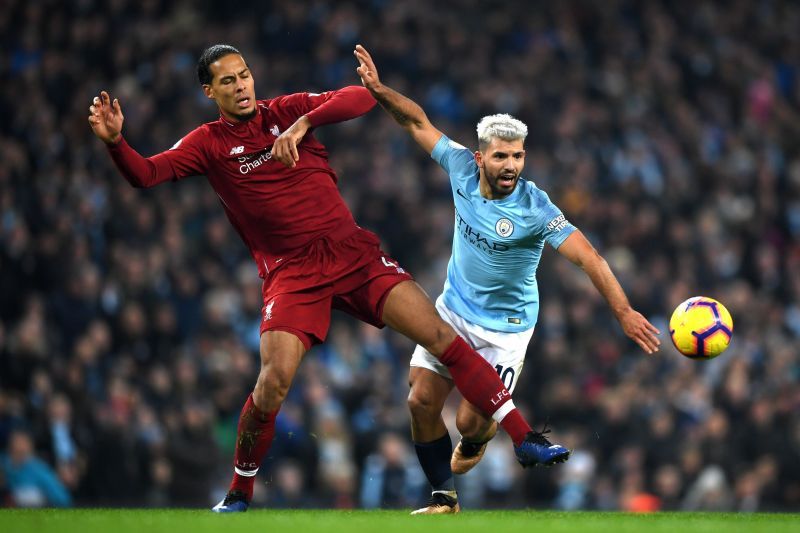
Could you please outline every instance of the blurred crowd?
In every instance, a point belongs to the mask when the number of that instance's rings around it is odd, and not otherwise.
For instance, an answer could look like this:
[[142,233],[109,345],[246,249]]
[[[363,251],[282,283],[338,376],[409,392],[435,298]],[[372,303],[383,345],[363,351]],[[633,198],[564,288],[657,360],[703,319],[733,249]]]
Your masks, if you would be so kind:
[[[0,506],[209,506],[228,489],[238,413],[257,376],[261,293],[256,268],[202,176],[142,192],[124,182],[86,123],[91,98],[105,88],[123,105],[125,138],[145,156],[168,148],[191,129],[218,116],[195,80],[196,57],[207,45],[225,41],[241,49],[254,74],[259,97],[358,84],[352,48],[359,41],[371,51],[384,81],[418,101],[440,129],[466,146],[477,147],[475,125],[482,115],[508,111],[529,124],[525,176],[544,189],[608,260],[635,306],[662,330],[662,351],[648,357],[626,338],[584,273],[550,250],[538,270],[542,310],[514,401],[540,426],[548,422],[553,440],[575,449],[572,460],[556,468],[523,471],[515,464],[508,439],[499,435],[478,468],[456,480],[463,506],[637,510],[800,510],[800,31],[800,4],[786,0],[545,2],[397,1],[160,2],[155,0],[10,0],[0,12],[0,417]],[[427,486],[412,449],[405,402],[411,342],[336,313],[328,340],[308,354],[277,422],[276,440],[258,477],[256,502],[269,507],[410,507],[426,499]],[[359,120],[319,129],[344,196],[361,225],[380,234],[388,250],[434,298],[441,290],[452,237],[453,209],[448,177],[378,108]],[[735,319],[734,343],[724,355],[707,363],[685,360],[669,343],[667,321],[674,306],[692,295],[712,296],[726,304]],[[454,402],[445,414],[452,427]]]

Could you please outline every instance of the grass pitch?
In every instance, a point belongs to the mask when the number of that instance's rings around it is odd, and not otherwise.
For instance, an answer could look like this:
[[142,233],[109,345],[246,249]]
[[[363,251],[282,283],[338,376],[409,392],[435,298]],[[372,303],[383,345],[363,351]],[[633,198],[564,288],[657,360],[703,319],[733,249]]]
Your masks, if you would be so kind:
[[48,532],[71,533],[134,533],[202,533],[206,532],[243,533],[268,532],[295,533],[356,533],[367,532],[390,533],[411,533],[417,531],[432,531],[444,533],[580,532],[648,533],[741,532],[762,532],[776,533],[800,531],[800,514],[673,513],[633,514],[606,512],[505,511],[465,511],[457,515],[410,517],[407,511],[256,510],[234,515],[217,515],[205,510],[161,509],[108,509],[30,510],[0,509],[0,530],[4,533],[39,533]]

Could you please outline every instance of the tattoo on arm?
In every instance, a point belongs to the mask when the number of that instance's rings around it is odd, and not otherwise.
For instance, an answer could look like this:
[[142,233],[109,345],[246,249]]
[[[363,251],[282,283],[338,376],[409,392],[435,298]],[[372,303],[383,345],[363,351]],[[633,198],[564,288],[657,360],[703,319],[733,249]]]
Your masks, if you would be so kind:
[[420,115],[424,116],[424,113],[418,105],[408,98],[393,90],[389,89],[388,91],[374,95],[376,99],[381,105],[394,119],[399,124],[404,127],[421,124]]
[[392,116],[399,124],[404,126],[412,122],[411,118],[402,110],[398,108],[394,107],[387,103],[382,101],[381,104]]

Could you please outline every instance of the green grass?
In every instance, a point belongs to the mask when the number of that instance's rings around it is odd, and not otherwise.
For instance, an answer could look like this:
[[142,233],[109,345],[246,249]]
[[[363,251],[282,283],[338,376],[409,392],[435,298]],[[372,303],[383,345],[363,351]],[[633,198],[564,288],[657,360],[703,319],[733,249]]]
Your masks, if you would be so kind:
[[4,533],[52,532],[67,533],[125,533],[129,532],[144,533],[196,533],[211,532],[236,533],[310,533],[314,532],[341,533],[375,532],[380,533],[410,533],[416,531],[435,531],[439,533],[509,533],[513,532],[540,533],[574,532],[585,533],[598,531],[619,533],[660,532],[680,533],[707,532],[711,533],[760,532],[778,533],[800,531],[800,514],[660,513],[641,515],[605,512],[505,511],[466,511],[454,516],[409,516],[407,511],[327,511],[257,510],[235,515],[216,515],[204,510],[157,509],[153,510],[108,509],[32,510],[0,509],[0,530]]

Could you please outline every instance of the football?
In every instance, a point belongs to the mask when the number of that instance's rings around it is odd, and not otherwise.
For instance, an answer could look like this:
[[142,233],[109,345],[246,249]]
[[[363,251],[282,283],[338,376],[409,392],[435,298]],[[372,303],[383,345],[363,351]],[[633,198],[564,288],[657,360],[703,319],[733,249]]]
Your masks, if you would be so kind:
[[721,354],[730,345],[733,329],[733,322],[730,314],[723,304],[716,300],[708,297],[699,296],[690,298],[678,305],[674,311],[670,320],[669,327],[671,340],[680,353],[689,358],[698,360],[711,359]]

